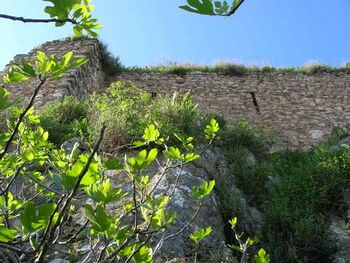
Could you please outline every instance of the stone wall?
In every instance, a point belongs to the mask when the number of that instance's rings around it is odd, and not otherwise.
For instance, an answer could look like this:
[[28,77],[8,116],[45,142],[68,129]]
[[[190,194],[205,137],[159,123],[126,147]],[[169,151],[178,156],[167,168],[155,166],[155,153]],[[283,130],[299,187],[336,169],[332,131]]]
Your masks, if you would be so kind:
[[350,121],[350,75],[343,73],[327,73],[313,74],[291,73],[269,73],[251,74],[241,77],[222,75],[215,73],[194,72],[179,76],[172,74],[148,73],[123,73],[112,80],[129,80],[135,82],[141,87],[154,95],[159,94],[171,95],[176,91],[180,93],[190,92],[201,109],[207,112],[215,112],[225,117],[231,125],[241,118],[247,118],[250,124],[259,127],[276,138],[280,145],[288,146],[292,148],[303,148],[324,141],[336,127],[349,129]]
[[[104,85],[105,76],[102,70],[98,40],[88,39],[82,40],[58,40],[45,43],[40,46],[35,48],[27,54],[15,56],[12,62],[8,64],[4,70],[0,75],[1,78],[6,73],[8,68],[13,62],[20,63],[23,59],[28,60],[33,63],[36,58],[36,51],[39,50],[48,55],[54,55],[61,56],[70,51],[73,51],[75,57],[85,57],[89,59],[87,63],[78,68],[66,73],[58,80],[46,82],[38,95],[35,103],[37,108],[41,108],[46,102],[58,99],[62,99],[66,96],[75,96],[81,98],[85,98],[86,97],[95,90],[100,90]],[[8,88],[12,96],[18,98],[24,103],[29,99],[34,89],[40,82],[36,79],[31,79],[31,80],[13,85]]]
[[[120,80],[129,80],[135,82],[140,87],[154,95],[171,95],[176,91],[182,94],[188,92],[192,94],[194,99],[202,110],[208,112],[214,112],[224,116],[230,125],[242,118],[247,118],[250,124],[259,127],[279,140],[279,145],[295,148],[303,148],[324,141],[334,128],[350,129],[350,73],[317,73],[313,74],[295,73],[250,73],[241,77],[193,71],[182,76],[171,74],[126,72],[114,77],[105,78],[101,63],[101,54],[97,40],[86,40],[71,41],[65,40],[48,42],[32,50],[29,54],[16,56],[14,60],[19,61],[24,58],[34,61],[36,50],[41,50],[48,54],[62,55],[73,49],[76,56],[83,56],[89,58],[89,62],[79,68],[67,73],[60,80],[48,82],[39,95],[36,104],[39,108],[49,101],[71,95],[83,98],[94,91],[102,90],[109,82]],[[10,91],[16,96],[28,99],[37,83],[33,82],[26,82],[10,87]]]

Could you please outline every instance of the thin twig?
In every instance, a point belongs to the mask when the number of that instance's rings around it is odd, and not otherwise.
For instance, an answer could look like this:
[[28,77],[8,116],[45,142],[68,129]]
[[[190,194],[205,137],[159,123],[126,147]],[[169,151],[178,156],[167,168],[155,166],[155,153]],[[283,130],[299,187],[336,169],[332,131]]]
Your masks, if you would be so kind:
[[104,236],[105,241],[105,245],[101,252],[100,253],[99,257],[98,258],[97,262],[101,262],[103,256],[108,247],[109,243],[109,242],[106,236]]
[[134,212],[134,232],[137,232],[138,224],[138,209],[137,198],[136,193],[137,195],[136,184],[136,180],[134,177],[133,182],[133,196]]
[[228,12],[230,13],[226,16],[230,16],[234,14],[235,14],[235,13],[243,3],[245,0],[241,0],[240,3],[236,6],[237,7],[232,10],[230,11],[232,12]]
[[149,235],[145,241],[141,243],[139,247],[135,250],[133,252],[126,260],[125,263],[129,263],[132,258],[140,251],[143,246],[145,246],[150,239],[152,235]]
[[59,245],[63,245],[71,242],[75,240],[80,233],[87,227],[89,221],[86,221],[84,225],[81,227],[79,229],[76,234],[67,240],[66,241],[58,242]]
[[15,173],[6,187],[0,194],[0,196],[1,196],[9,191],[10,188],[13,183],[21,171],[23,167],[23,165],[22,165],[16,169]]
[[49,186],[47,186],[43,183],[42,183],[34,177],[27,174],[24,174],[24,176],[25,176],[31,180],[35,183],[42,187],[46,190],[50,192],[54,193],[58,195],[59,195],[63,194],[55,190]]
[[198,207],[196,211],[188,223],[182,228],[178,231],[166,237],[161,239],[155,248],[153,255],[155,255],[162,246],[164,242],[179,235],[189,227],[193,222],[198,215],[200,211],[203,204],[202,200]]
[[48,19],[36,19],[20,17],[3,14],[0,14],[0,18],[16,21],[19,21],[25,23],[67,23],[78,24],[78,21],[69,18],[65,19],[54,19],[56,18]]
[[115,250],[114,252],[109,255],[107,259],[102,262],[112,262],[113,259],[117,256],[119,252],[127,246],[136,235],[134,232],[131,236],[127,237],[127,238],[120,247]]

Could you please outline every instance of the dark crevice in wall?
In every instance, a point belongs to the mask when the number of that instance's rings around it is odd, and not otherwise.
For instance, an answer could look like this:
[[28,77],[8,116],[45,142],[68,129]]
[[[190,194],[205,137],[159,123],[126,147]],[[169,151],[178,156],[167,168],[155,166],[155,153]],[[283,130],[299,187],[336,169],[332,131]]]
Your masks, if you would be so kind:
[[255,93],[256,92],[250,92],[250,94],[252,98],[253,103],[256,110],[257,114],[261,114],[260,107],[259,107]]
[[153,100],[154,99],[157,97],[157,93],[155,92],[151,92],[151,96]]

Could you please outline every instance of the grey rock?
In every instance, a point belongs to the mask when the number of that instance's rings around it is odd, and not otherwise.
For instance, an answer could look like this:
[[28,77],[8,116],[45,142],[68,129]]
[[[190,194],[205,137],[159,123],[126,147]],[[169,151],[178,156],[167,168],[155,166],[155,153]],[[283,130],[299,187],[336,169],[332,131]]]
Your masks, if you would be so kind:
[[[206,198],[195,220],[190,224],[188,228],[178,235],[173,238],[161,241],[166,237],[181,230],[191,219],[196,212],[199,205],[198,200],[192,197],[192,188],[202,183],[211,179],[207,171],[193,164],[185,165],[184,170],[176,169],[167,172],[162,178],[157,172],[156,166],[151,168],[148,172],[150,174],[156,174],[153,178],[153,183],[159,180],[159,184],[154,193],[156,197],[163,194],[170,195],[177,184],[176,190],[166,207],[169,214],[176,213],[176,218],[172,225],[168,227],[165,232],[157,233],[152,237],[151,244],[153,251],[157,251],[154,256],[154,263],[173,262],[194,262],[195,249],[189,235],[199,228],[212,227],[212,232],[206,239],[201,242],[201,246],[198,252],[197,262],[209,263],[224,262],[236,262],[230,249],[226,246],[224,232],[224,224],[218,203],[214,194]],[[122,187],[130,196],[126,198],[131,198],[131,185],[130,180],[125,173],[118,171],[108,171],[104,174],[111,179],[112,184],[116,187]],[[112,203],[107,209],[113,213],[118,213],[120,205],[120,203]]]
[[178,176],[180,176],[180,181],[179,186],[168,205],[169,212],[177,215],[175,222],[167,231],[164,237],[163,234],[156,235],[152,242],[155,246],[155,250],[159,249],[159,253],[155,256],[155,262],[165,262],[166,259],[177,258],[184,258],[189,260],[189,262],[193,261],[195,250],[192,241],[188,238],[190,234],[199,228],[212,227],[212,232],[201,244],[201,248],[198,252],[197,262],[233,262],[235,261],[225,243],[224,230],[224,225],[219,208],[214,196],[207,197],[200,211],[194,222],[190,224],[187,229],[177,236],[162,243],[162,238],[169,235],[176,233],[180,230],[189,222],[196,211],[198,206],[198,201],[193,198],[191,188],[202,183],[209,178],[203,178],[203,174],[198,174],[190,172],[195,167],[189,167],[189,170],[174,170],[166,174],[160,183],[159,187],[156,191],[156,195],[165,193],[170,194],[175,185]]
[[[237,216],[240,223],[240,227],[245,231],[251,233],[259,235],[261,233],[264,217],[262,213],[254,207],[250,207],[247,202],[245,196],[239,188],[237,187],[234,175],[234,170],[232,175],[232,172],[228,167],[226,159],[219,149],[210,149],[208,152],[208,149],[196,163],[197,166],[203,168],[207,173],[209,178],[216,180],[217,184],[224,184],[228,193],[232,196],[232,200],[234,203],[230,204],[234,208],[235,212],[234,216]],[[255,157],[251,154],[252,158],[251,160],[251,164],[255,163]],[[220,203],[218,207],[222,207],[224,204]]]
[[348,136],[346,137],[340,141],[340,144],[350,144],[350,136]]
[[65,142],[61,145],[61,149],[63,149],[67,154],[71,154],[72,151],[76,144],[77,144],[77,149],[79,152],[80,153],[89,153],[90,151],[89,147],[79,138],[75,137]]
[[68,263],[68,261],[64,259],[58,258],[56,259],[55,259],[49,262],[52,263]]
[[330,228],[331,231],[335,237],[336,240],[337,252],[333,257],[333,262],[337,263],[344,262],[349,262],[350,260],[350,232],[347,228],[344,220],[340,218],[334,217],[336,218],[333,218],[331,223]]

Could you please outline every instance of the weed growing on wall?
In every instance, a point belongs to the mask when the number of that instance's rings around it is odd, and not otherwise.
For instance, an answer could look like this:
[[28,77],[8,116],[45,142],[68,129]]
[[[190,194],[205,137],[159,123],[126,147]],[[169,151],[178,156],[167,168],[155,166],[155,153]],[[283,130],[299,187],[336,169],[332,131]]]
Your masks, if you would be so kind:
[[64,142],[75,137],[89,138],[89,128],[87,122],[88,105],[86,101],[78,99],[74,97],[67,97],[62,101],[56,101],[48,103],[40,113],[40,118],[42,127],[50,133],[49,140],[55,144],[55,145],[60,146]]

